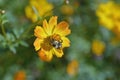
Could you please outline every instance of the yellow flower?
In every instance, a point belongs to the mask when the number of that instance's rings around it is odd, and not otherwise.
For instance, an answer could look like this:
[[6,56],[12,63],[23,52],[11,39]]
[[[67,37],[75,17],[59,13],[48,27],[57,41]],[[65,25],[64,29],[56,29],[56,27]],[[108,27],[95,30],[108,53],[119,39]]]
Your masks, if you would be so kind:
[[115,46],[119,44],[120,40],[120,38],[116,37],[113,37],[110,42],[113,46]]
[[96,15],[97,15],[99,19],[99,23],[103,26],[110,30],[114,27],[114,23],[112,17],[113,15],[114,3],[111,1],[107,3],[101,3],[98,7],[96,11]]
[[[113,30],[111,31],[115,32],[115,34],[119,32],[120,32],[120,5],[116,4],[112,1],[110,1],[106,3],[101,3],[96,11],[96,15],[97,15],[99,19],[99,23],[103,26],[110,30]],[[116,30],[117,29],[119,30]]]
[[14,80],[26,80],[26,75],[25,71],[21,71],[23,70],[19,71],[15,73]]
[[114,27],[112,31],[113,31],[118,39],[120,39],[120,22],[119,25]]
[[66,4],[67,5],[63,5],[61,8],[61,12],[66,15],[72,15],[74,12],[73,6]]
[[67,73],[71,76],[75,76],[76,75],[78,71],[79,65],[77,60],[73,60],[68,64],[67,69]]
[[34,46],[36,51],[38,51],[38,54],[43,61],[51,61],[51,60],[54,54],[55,55],[58,57],[62,57],[63,55],[63,49],[64,47],[68,47],[70,46],[70,42],[68,38],[66,36],[71,33],[70,28],[69,30],[69,26],[67,22],[63,21],[58,24],[57,23],[57,16],[52,16],[49,21],[48,23],[45,19],[43,22],[43,27],[39,26],[36,26],[35,30],[34,28],[34,35],[37,37],[35,41],[34,42]]
[[26,16],[31,20],[33,21],[31,22],[36,22],[40,16],[41,17],[48,16],[52,14],[51,10],[53,9],[53,5],[47,2],[47,0],[30,0],[30,5],[28,5],[25,9]]
[[114,21],[114,25],[115,25],[113,29],[111,30],[116,34],[116,38],[117,36],[120,40],[120,34],[119,36],[120,32],[120,6],[116,6],[116,8],[114,10],[114,16],[113,14]]
[[97,56],[101,56],[103,53],[105,49],[105,44],[102,42],[98,40],[94,40],[92,44],[92,52]]

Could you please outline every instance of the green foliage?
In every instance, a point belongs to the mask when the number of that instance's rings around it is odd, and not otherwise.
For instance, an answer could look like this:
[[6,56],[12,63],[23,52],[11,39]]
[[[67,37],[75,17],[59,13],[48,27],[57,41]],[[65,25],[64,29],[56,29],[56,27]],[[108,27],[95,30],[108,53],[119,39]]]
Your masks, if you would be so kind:
[[[62,58],[55,58],[50,62],[44,62],[40,60],[38,55],[36,51],[34,49],[33,43],[35,39],[34,34],[34,27],[37,25],[42,25],[42,21],[43,19],[47,19],[51,16],[47,17],[40,17],[40,21],[33,23],[26,17],[25,12],[25,8],[28,4],[30,0],[0,0],[0,65],[1,63],[0,70],[0,80],[13,80],[14,76],[15,73],[20,70],[24,70],[26,72],[27,80],[120,80],[120,48],[119,40],[116,45],[112,45],[111,40],[115,35],[113,32],[105,28],[99,24],[99,21],[96,15],[96,10],[99,3],[106,2],[110,0],[67,0],[65,1],[69,1],[69,5],[73,6],[74,13],[70,15],[63,14],[60,9],[60,8],[67,3],[63,0],[47,0],[52,3],[54,7],[53,11],[53,15],[59,16],[58,17],[58,22],[62,20],[64,20],[68,22],[70,26],[71,32],[70,36],[68,36],[71,42],[71,46],[69,48],[65,49],[64,50],[64,54]],[[105,50],[101,56],[96,56],[92,51],[92,42],[96,39],[100,40],[104,42],[106,46]],[[66,70],[68,66],[68,64],[73,60],[77,60],[79,64],[78,65],[78,71],[76,75],[74,76],[69,75]],[[120,2],[119,0],[113,0],[119,4]]]

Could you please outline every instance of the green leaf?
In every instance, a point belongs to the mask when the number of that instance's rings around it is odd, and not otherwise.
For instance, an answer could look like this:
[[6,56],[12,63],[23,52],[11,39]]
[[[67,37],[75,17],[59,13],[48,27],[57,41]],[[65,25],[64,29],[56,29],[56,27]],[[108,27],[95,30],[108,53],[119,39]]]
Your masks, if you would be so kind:
[[10,47],[9,45],[9,49],[14,53],[16,53],[16,51],[15,47],[11,45]]
[[4,20],[3,19],[2,24],[8,23],[8,20]]
[[0,41],[3,41],[4,40],[4,36],[0,34]]
[[6,36],[7,34],[7,38],[8,40],[13,42],[14,40],[15,42],[15,38],[13,34],[11,33],[7,33]]
[[13,32],[16,38],[18,39],[20,37],[24,30],[23,28],[17,29],[19,28],[15,28],[14,30],[13,28]]
[[24,41],[20,41],[20,44],[23,46],[28,47],[29,45]]
[[18,39],[20,36],[20,35],[17,29],[13,29],[13,32],[16,38]]

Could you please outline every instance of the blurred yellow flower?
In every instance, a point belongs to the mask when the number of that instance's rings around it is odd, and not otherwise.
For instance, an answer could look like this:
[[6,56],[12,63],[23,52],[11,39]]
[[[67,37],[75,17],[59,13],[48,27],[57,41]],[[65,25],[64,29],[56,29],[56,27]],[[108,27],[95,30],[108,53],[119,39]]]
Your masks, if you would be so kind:
[[97,15],[99,19],[99,23],[103,26],[112,31],[116,34],[116,36],[120,38],[120,34],[119,36],[120,32],[120,5],[117,4],[112,1],[110,1],[106,3],[101,3],[98,7],[98,9],[96,11],[96,15]]
[[110,30],[114,27],[114,22],[112,18],[113,14],[114,6],[115,4],[111,1],[107,2],[109,3],[102,3],[99,5],[97,10],[96,11],[96,15],[97,15],[99,19],[99,23],[105,27]]
[[101,56],[103,53],[105,49],[105,44],[102,42],[98,40],[94,40],[92,44],[92,52],[97,56]]
[[29,18],[32,22],[36,22],[37,21],[39,17],[50,16],[52,14],[51,10],[53,9],[53,5],[52,4],[47,2],[47,0],[29,0],[30,2],[29,1],[30,4],[25,8],[25,12],[28,19]]
[[76,8],[80,7],[80,4],[78,0],[75,1],[73,6]]
[[114,16],[113,14],[114,21],[114,25],[115,25],[113,29],[111,30],[116,34],[116,38],[117,36],[120,40],[120,6],[116,6]]
[[115,46],[119,44],[120,40],[120,38],[116,37],[115,37],[110,40],[112,41],[110,41],[113,46]]
[[73,6],[66,4],[62,6],[61,5],[61,10],[62,14],[68,15],[72,15],[74,12],[74,10]]
[[78,73],[79,65],[78,61],[76,60],[72,60],[67,66],[67,72],[70,76],[74,76]]
[[120,28],[119,30],[120,26],[119,24],[119,26],[115,26],[112,31],[115,33],[116,37],[120,40]]
[[48,23],[45,19],[43,22],[43,27],[39,26],[36,26],[35,30],[34,28],[34,35],[37,37],[35,41],[34,42],[34,46],[36,51],[38,51],[38,54],[43,61],[51,61],[51,60],[54,54],[55,55],[58,57],[62,57],[63,55],[63,49],[64,47],[68,47],[70,46],[70,42],[68,38],[66,36],[71,33],[70,28],[69,30],[69,26],[67,22],[63,21],[58,24],[57,23],[57,16],[52,16],[49,21]]
[[21,71],[23,70],[19,71],[15,73],[14,80],[26,80],[26,75],[25,71]]

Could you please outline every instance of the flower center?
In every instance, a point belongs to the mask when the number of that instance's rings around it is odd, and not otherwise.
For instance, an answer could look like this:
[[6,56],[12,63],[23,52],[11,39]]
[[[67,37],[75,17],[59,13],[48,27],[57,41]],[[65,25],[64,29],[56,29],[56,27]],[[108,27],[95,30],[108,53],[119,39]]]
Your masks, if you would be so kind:
[[54,48],[59,49],[62,47],[62,41],[60,35],[56,34],[55,34],[51,36],[50,37],[50,43]]
[[57,49],[61,49],[62,47],[62,42],[63,42],[60,36],[61,35],[55,34],[52,35],[44,39],[44,41],[41,45],[44,50],[48,51],[53,48],[53,47]]

